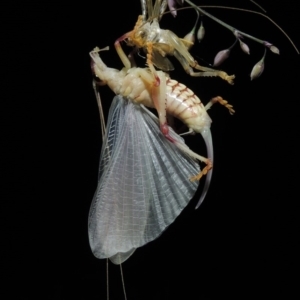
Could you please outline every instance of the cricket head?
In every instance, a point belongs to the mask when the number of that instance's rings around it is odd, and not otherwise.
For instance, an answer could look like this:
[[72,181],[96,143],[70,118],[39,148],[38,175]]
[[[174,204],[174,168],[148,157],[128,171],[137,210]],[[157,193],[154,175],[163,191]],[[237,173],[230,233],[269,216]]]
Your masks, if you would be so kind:
[[130,46],[135,46],[139,48],[140,48],[144,47],[147,41],[147,38],[149,34],[150,27],[150,23],[148,22],[144,22],[143,20],[143,16],[141,15],[139,16],[134,28],[129,34],[127,38],[127,44]]
[[104,78],[102,78],[104,74],[103,73],[108,69],[104,62],[102,60],[99,53],[102,51],[106,51],[110,49],[109,48],[108,46],[100,50],[98,47],[95,48],[89,53],[91,58],[91,67],[93,74],[101,80],[104,80]]
[[91,66],[93,74],[100,80],[100,85],[105,85],[107,84],[114,93],[118,94],[118,92],[122,84],[124,78],[126,74],[126,70],[122,70],[120,71],[116,69],[108,67],[106,65],[102,60],[100,56],[100,52],[102,51],[109,50],[108,46],[100,50],[98,47],[95,48],[89,53],[91,58]]

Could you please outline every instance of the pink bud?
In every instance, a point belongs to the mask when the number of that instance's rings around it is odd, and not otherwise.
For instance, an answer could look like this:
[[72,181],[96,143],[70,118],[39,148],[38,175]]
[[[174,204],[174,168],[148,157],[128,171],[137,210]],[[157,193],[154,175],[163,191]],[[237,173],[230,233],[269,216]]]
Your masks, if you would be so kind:
[[257,63],[255,65],[252,70],[250,75],[251,79],[252,80],[258,78],[262,73],[264,69],[264,56],[263,59],[262,59]]
[[214,59],[214,63],[213,65],[214,67],[219,66],[222,62],[228,58],[230,53],[230,49],[226,49],[224,50],[223,50],[217,53],[217,54]]
[[241,49],[242,49],[244,53],[245,51],[245,53],[250,55],[250,50],[247,44],[246,44],[240,40],[239,39]]
[[176,5],[175,0],[168,0],[168,6],[170,11],[174,18],[175,16],[176,18],[177,13],[176,9]]

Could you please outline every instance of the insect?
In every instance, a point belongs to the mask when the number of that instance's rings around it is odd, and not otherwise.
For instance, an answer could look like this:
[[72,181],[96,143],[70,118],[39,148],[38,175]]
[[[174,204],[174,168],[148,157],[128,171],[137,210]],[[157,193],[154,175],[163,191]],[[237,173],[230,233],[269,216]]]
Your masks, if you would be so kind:
[[[187,204],[197,189],[196,180],[207,174],[204,189],[197,207],[202,203],[210,183],[213,152],[210,128],[211,120],[207,112],[213,103],[218,102],[228,108],[230,113],[234,113],[233,107],[220,97],[215,97],[204,107],[199,98],[188,88],[169,77],[162,71],[157,72],[161,83],[159,89],[162,102],[158,104],[159,125],[154,115],[140,105],[155,107],[151,85],[152,79],[151,70],[143,68],[123,68],[121,71],[106,67],[99,55],[100,50],[96,48],[90,52],[93,71],[103,84],[107,84],[117,96],[114,100],[111,108],[105,140],[100,161],[100,171],[101,175],[91,208],[89,219],[89,238],[91,247],[96,257],[101,258],[110,258],[112,262],[119,264],[126,260],[137,248],[158,237],[165,229],[178,215]],[[188,126],[190,130],[201,133],[206,143],[209,159],[199,155],[189,149],[183,141],[166,123],[166,112],[178,118]],[[195,159],[203,162],[207,165],[200,171]]]
[[[156,170],[149,168],[153,161],[148,151],[148,147],[141,147],[139,137],[151,133],[147,138],[151,141],[147,145],[152,146],[153,152],[158,152],[155,142],[162,145],[164,150],[162,158],[171,159],[166,145],[173,145],[174,155],[178,155],[176,159],[172,161],[176,167],[178,161],[183,163],[179,166],[185,166],[187,170],[181,179],[188,192],[188,197],[195,192],[195,183],[186,179],[192,174],[199,174],[199,168],[192,160],[190,161],[178,151],[178,147],[172,142],[172,138],[180,143],[179,137],[173,135],[173,131],[169,129],[170,140],[166,139],[159,128],[160,124],[142,106],[126,99],[125,96],[119,95],[113,100],[108,123],[107,136],[102,152],[99,181],[91,209],[89,226],[91,245],[96,256],[100,258],[109,257],[117,264],[128,259],[136,249],[136,245],[150,240],[148,233],[154,231],[162,224],[168,226],[158,218],[150,225],[157,226],[154,230],[150,230],[147,222],[153,211],[146,214],[147,209],[141,209],[134,200],[127,207],[135,207],[139,214],[140,223],[130,223],[131,217],[124,217],[123,212],[124,202],[117,202],[125,197],[132,200],[139,198],[145,191],[153,193],[154,189],[148,185],[151,177],[151,183],[157,176]],[[127,86],[135,79],[142,80],[140,74],[134,72],[134,68],[129,67],[121,71],[111,72],[109,78],[101,78],[104,85],[110,82],[108,81],[123,83],[126,75],[133,75]],[[144,90],[149,94],[150,103],[155,107],[152,96],[153,84],[149,86],[146,79],[143,83]],[[172,190],[177,186],[172,177],[167,171],[163,177]],[[96,224],[97,218],[105,221],[99,236],[92,236],[97,229]],[[151,162],[150,164],[143,163],[135,164],[137,152],[141,154],[141,158]],[[109,222],[116,217],[122,221],[117,227],[112,228]],[[122,186],[122,178],[127,177],[132,179],[132,185],[128,184],[126,188]],[[130,176],[136,173],[136,168],[140,173],[142,168],[149,171],[146,175]],[[121,237],[126,229],[133,230],[137,234]],[[100,203],[103,194],[111,202],[104,205]],[[142,69],[147,80],[147,74],[151,80],[152,73],[146,69]],[[168,76],[157,71],[158,77],[168,79]],[[174,202],[168,207],[171,209],[179,207]],[[97,61],[97,50],[91,53]],[[122,173],[131,166],[131,173]],[[168,198],[164,198],[166,205],[169,205]],[[111,229],[115,230],[116,234],[111,235]],[[135,190],[139,185],[143,190]],[[110,225],[110,230],[106,230],[106,226]],[[93,59],[94,71],[96,65]],[[128,247],[123,252],[122,247]],[[167,170],[164,166],[163,173]],[[126,157],[126,163],[122,159]],[[139,227],[143,230],[135,230]],[[135,195],[132,190],[137,191]],[[145,201],[147,206],[151,205]],[[138,244],[133,245],[136,240]],[[124,75],[119,76],[123,71]],[[148,125],[153,122],[153,126]],[[173,172],[178,172],[179,168]],[[125,195],[124,191],[129,191]],[[103,219],[103,214],[107,216]],[[143,130],[137,133],[139,129]],[[210,171],[206,176],[212,173]]]

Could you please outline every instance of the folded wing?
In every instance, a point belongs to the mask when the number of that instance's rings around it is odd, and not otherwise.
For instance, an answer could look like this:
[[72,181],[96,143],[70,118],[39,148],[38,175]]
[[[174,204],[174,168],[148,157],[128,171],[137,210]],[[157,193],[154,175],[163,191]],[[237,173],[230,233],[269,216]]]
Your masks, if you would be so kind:
[[[110,258],[112,262],[119,264],[126,260],[136,249],[157,238],[174,220],[188,203],[197,189],[199,183],[188,180],[191,176],[199,173],[200,169],[198,163],[188,157],[162,135],[156,118],[146,109],[120,96],[116,96],[113,101],[108,118],[107,131],[101,154],[98,185],[91,205],[89,217],[89,239],[91,248],[96,258]],[[171,130],[171,134],[174,139],[183,140],[175,133]]]

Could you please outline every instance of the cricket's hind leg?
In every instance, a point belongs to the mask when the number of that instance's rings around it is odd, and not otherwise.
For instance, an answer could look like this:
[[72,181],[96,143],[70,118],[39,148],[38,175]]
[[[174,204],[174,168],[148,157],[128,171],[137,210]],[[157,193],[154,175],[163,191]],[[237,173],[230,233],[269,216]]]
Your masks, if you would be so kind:
[[[191,76],[194,77],[219,77],[226,81],[230,84],[234,84],[233,79],[234,81],[235,75],[228,75],[226,72],[205,67],[199,65],[197,61],[193,59],[187,60],[177,51],[174,51],[174,55],[181,64],[186,72]],[[193,68],[200,71],[202,72],[194,72]]]

